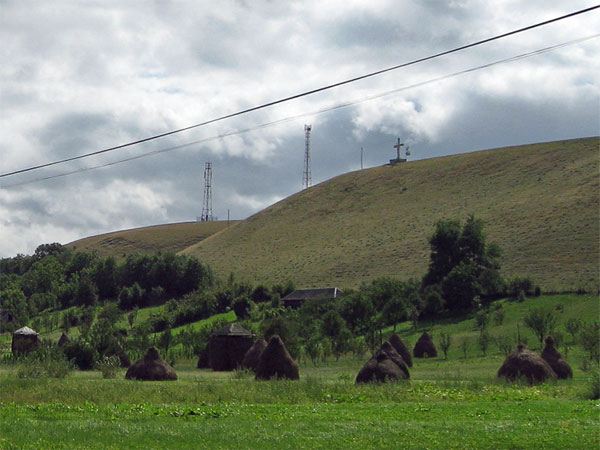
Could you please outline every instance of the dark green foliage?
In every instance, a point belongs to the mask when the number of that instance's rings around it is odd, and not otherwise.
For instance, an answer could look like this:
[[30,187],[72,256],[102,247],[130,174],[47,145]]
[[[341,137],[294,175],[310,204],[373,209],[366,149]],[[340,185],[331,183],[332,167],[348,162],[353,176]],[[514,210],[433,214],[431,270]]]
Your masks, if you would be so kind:
[[512,298],[517,298],[522,291],[525,296],[530,296],[535,293],[533,281],[528,277],[523,277],[521,278],[517,277],[509,281],[506,288],[506,295]]
[[233,309],[238,319],[244,319],[250,317],[250,312],[252,301],[246,296],[241,296],[235,300],[233,305]]
[[94,367],[94,363],[97,358],[97,354],[94,350],[91,345],[85,343],[80,340],[76,340],[68,343],[63,346],[63,350],[68,360],[72,361],[80,370],[90,370]]
[[503,290],[503,282],[498,272],[500,251],[499,247],[493,243],[487,244],[483,230],[483,222],[471,215],[462,227],[457,220],[441,220],[436,223],[434,232],[429,241],[431,249],[429,268],[422,282],[424,290],[431,286],[441,286],[446,309],[450,311],[468,310],[473,307],[475,297],[482,296],[486,301],[499,295]]

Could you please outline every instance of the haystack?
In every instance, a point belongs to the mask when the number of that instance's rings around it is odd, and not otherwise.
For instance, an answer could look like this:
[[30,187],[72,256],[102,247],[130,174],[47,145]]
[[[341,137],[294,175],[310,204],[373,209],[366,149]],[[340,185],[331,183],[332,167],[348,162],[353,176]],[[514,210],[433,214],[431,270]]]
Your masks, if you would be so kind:
[[60,337],[57,343],[58,347],[62,347],[66,344],[70,342],[70,338],[68,337],[66,333],[63,332]]
[[278,335],[273,335],[270,339],[267,346],[261,354],[259,360],[256,370],[256,380],[267,380],[273,378],[286,378],[294,380],[299,379],[299,372],[297,364],[293,360],[281,339]]
[[413,356],[419,358],[426,357],[437,357],[437,351],[435,346],[431,338],[427,332],[424,332],[417,341],[413,349]]
[[385,342],[363,366],[357,375],[355,382],[356,384],[361,383],[378,382],[393,381],[401,379],[409,379],[408,369],[402,358],[389,342]]
[[541,356],[550,366],[554,371],[559,379],[563,379],[572,378],[573,374],[572,370],[569,364],[563,359],[561,355],[554,346],[554,341],[551,336],[547,336],[545,340],[545,346],[541,354]]
[[209,344],[211,343],[207,343],[202,351],[200,352],[197,364],[197,368],[201,369],[205,369],[210,368],[209,353]]
[[209,353],[209,363],[213,371],[230,371],[235,369],[240,366],[245,354],[253,344],[254,340],[251,332],[235,324],[229,324],[211,334]]
[[398,335],[394,334],[388,340],[394,348],[400,355],[408,367],[412,367],[412,360],[410,352]]
[[26,354],[37,348],[40,343],[39,337],[37,332],[28,327],[24,327],[17,330],[13,333],[12,342],[11,348],[13,355]]
[[555,379],[558,377],[549,364],[537,354],[527,349],[520,343],[516,349],[511,352],[506,358],[504,362],[498,371],[497,376],[504,377],[508,380],[513,381],[519,378],[524,378],[531,384],[538,382],[542,382],[548,379]]
[[260,356],[264,350],[267,346],[267,342],[262,338],[258,338],[246,353],[241,363],[241,367],[254,371],[256,371],[259,362]]
[[173,368],[165,361],[164,361],[155,348],[151,347],[147,351],[143,358],[135,362],[127,371],[125,377],[128,379],[147,380],[151,381],[170,380],[176,380],[177,376]]

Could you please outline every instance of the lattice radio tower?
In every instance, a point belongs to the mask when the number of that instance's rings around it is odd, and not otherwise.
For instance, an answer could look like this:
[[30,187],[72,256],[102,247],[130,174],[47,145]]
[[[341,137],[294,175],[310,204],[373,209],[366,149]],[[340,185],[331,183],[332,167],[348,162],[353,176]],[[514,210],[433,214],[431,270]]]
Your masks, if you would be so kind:
[[313,125],[304,125],[305,135],[305,155],[304,162],[303,185],[304,190],[312,185],[311,175],[310,152],[310,133]]
[[205,162],[204,177],[205,182],[202,214],[200,220],[203,221],[213,221],[212,208],[212,190],[211,186],[212,178],[212,162]]

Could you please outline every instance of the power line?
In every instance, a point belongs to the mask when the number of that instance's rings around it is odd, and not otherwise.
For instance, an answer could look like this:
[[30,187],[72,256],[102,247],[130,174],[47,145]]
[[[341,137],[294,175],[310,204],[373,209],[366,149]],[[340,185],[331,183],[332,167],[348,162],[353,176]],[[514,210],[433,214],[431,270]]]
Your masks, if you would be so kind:
[[169,147],[114,161],[90,167],[81,168],[66,172],[0,186],[3,189],[25,185],[40,181],[44,181],[111,166],[140,159],[146,157],[182,149],[188,147],[254,131],[272,126],[316,115],[334,111],[340,109],[402,92],[469,73],[489,68],[498,65],[516,61],[552,51],[557,49],[576,44],[589,40],[600,37],[600,34],[594,35],[562,43],[481,65],[406,86],[383,92],[370,96],[349,101],[315,111],[300,114],[268,122],[244,129],[237,130],[193,141],[187,143]]
[[600,4],[561,16],[498,35],[442,52],[380,70],[297,94],[225,115],[210,120],[186,127],[155,135],[127,143],[84,154],[5,173],[0,175],[1,178],[55,165],[109,152],[154,140],[214,123],[286,102],[321,92],[369,78],[402,68],[417,64],[500,39],[537,28],[598,9]]

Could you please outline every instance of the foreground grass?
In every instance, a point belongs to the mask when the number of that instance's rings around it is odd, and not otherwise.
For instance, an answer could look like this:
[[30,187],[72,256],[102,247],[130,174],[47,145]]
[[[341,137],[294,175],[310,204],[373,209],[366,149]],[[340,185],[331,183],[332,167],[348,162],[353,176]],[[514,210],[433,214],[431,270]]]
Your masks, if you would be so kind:
[[304,367],[300,381],[257,382],[248,374],[215,372],[193,369],[191,362],[179,366],[177,382],[139,382],[124,380],[122,372],[117,379],[103,379],[98,372],[77,372],[66,379],[18,379],[12,368],[4,367],[0,373],[0,448],[341,448],[597,448],[599,443],[598,428],[600,422],[598,402],[584,399],[588,375],[578,372],[573,380],[536,386],[503,383],[492,376],[478,380],[458,376],[443,378],[433,371],[442,361],[430,360],[409,382],[356,386],[349,372],[359,365],[359,361],[345,360],[322,368]]

